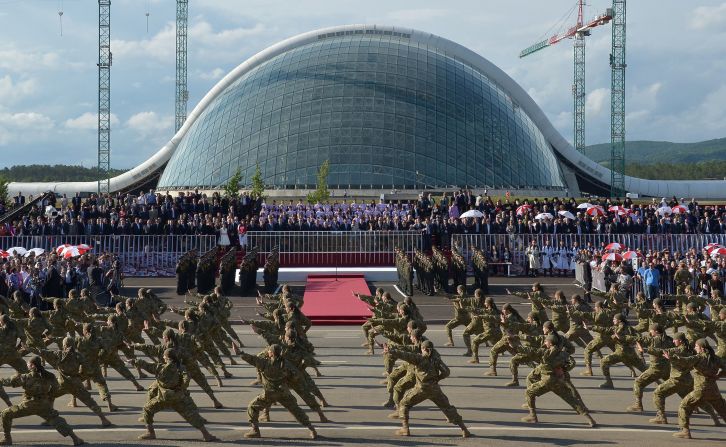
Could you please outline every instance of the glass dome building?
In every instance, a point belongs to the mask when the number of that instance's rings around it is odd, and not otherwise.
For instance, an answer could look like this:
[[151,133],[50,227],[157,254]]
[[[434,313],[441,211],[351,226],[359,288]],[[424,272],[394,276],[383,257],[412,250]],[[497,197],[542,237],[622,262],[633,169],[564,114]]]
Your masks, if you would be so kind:
[[239,169],[248,184],[259,164],[266,185],[279,188],[313,188],[317,171],[325,160],[330,160],[329,187],[342,189],[439,188],[454,186],[547,189],[567,189],[562,167],[546,137],[505,85],[514,81],[481,56],[451,41],[418,31],[376,26],[346,26],[304,34],[275,45],[243,63],[221,81],[195,109],[159,181],[158,189],[219,188]]

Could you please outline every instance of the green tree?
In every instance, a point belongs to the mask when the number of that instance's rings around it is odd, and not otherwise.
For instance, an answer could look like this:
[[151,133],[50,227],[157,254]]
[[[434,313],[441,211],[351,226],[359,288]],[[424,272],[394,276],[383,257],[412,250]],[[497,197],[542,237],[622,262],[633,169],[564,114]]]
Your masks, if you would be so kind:
[[330,166],[329,160],[325,160],[321,166],[318,171],[317,178],[317,186],[316,190],[312,192],[307,195],[307,201],[310,203],[324,202],[328,200],[330,196],[330,193],[328,189],[328,184],[327,182]]
[[250,194],[251,198],[255,199],[260,198],[264,199],[265,184],[264,183],[259,165],[257,164],[255,172],[251,180],[251,190]]
[[242,177],[240,169],[238,168],[233,176],[228,181],[224,188],[224,195],[229,198],[234,199],[238,198],[241,187],[241,181]]
[[8,193],[8,183],[7,179],[3,176],[0,176],[0,203],[7,205],[9,200]]

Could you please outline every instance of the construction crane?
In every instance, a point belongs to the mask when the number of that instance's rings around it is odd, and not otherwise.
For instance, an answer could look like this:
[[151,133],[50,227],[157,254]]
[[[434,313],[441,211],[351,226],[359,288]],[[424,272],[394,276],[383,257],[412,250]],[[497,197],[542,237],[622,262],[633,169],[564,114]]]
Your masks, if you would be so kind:
[[98,33],[98,146],[98,194],[110,193],[110,158],[111,154],[110,141],[111,122],[110,107],[110,96],[111,92],[110,73],[112,62],[112,55],[110,48],[111,0],[98,0],[99,10]]
[[187,86],[187,38],[188,16],[188,0],[177,0],[176,19],[176,68],[175,113],[175,132],[179,130],[186,120],[187,116],[188,89]]
[[578,14],[577,23],[565,31],[554,35],[523,50],[518,57],[522,58],[567,39],[574,38],[574,78],[572,87],[574,102],[574,146],[579,152],[584,153],[585,145],[585,101],[586,97],[585,88],[585,37],[590,35],[590,31],[594,28],[609,23],[612,18],[612,12],[609,8],[604,14],[599,15],[585,23],[584,18],[584,0],[578,0]]
[[613,0],[612,47],[610,58],[611,74],[611,161],[610,165],[611,175],[611,182],[610,197],[622,197],[625,193],[625,85],[626,55],[626,0]]

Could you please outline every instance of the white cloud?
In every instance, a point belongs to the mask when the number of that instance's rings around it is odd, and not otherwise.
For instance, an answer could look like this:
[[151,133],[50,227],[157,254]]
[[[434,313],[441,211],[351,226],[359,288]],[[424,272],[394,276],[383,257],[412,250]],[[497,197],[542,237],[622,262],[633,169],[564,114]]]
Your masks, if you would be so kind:
[[[98,116],[96,113],[86,112],[75,118],[67,119],[64,123],[64,128],[75,130],[97,130],[98,126]],[[119,121],[118,116],[112,113],[111,116],[111,125],[113,126],[118,125]]]
[[28,79],[17,82],[14,81],[10,75],[6,75],[0,78],[0,103],[5,104],[9,104],[25,98],[35,93],[37,85],[36,81],[33,79]]
[[43,114],[36,112],[6,112],[0,111],[0,145],[6,145],[12,142],[27,141],[29,137],[33,138],[45,135],[49,131],[54,128],[55,124],[51,118]]
[[606,101],[609,97],[610,93],[610,89],[604,88],[599,88],[592,91],[586,96],[586,101],[585,108],[587,114],[591,114],[596,116],[603,112],[604,106],[606,105]]
[[690,26],[695,29],[700,30],[713,27],[717,27],[726,23],[726,2],[716,6],[702,6],[698,7],[693,11]]
[[248,37],[258,35],[265,31],[265,26],[260,23],[255,24],[252,28],[246,28],[242,27],[229,29],[215,32],[213,26],[208,22],[203,20],[192,25],[189,29],[189,36],[190,40],[198,41],[204,44],[212,46],[230,46],[235,44],[239,41]]
[[141,138],[146,138],[171,137],[173,132],[174,116],[161,116],[153,111],[145,111],[134,114],[130,117],[126,123],[127,127],[137,133]]
[[[175,24],[171,22],[165,25],[163,29],[149,39],[135,40],[112,40],[111,47],[115,58],[134,57],[138,58],[151,57],[164,62],[174,61],[176,48],[176,35]],[[251,28],[238,27],[219,31],[215,31],[215,27],[204,19],[191,25],[188,31],[188,39],[196,49],[202,49],[202,55],[207,50],[213,50],[220,47],[225,48],[236,45],[242,40],[248,37],[261,34],[266,28],[260,22]]]
[[208,72],[203,72],[199,74],[199,78],[206,80],[217,80],[221,78],[225,73],[225,72],[226,71],[221,68],[218,67]]
[[9,43],[0,48],[0,70],[25,74],[31,72],[64,69],[76,69],[87,68],[87,64],[79,63],[70,61],[67,57],[63,57],[58,52],[52,51],[44,51],[31,48],[18,47],[12,43]]
[[450,12],[444,9],[422,8],[418,8],[414,9],[408,9],[392,11],[386,14],[386,18],[390,21],[397,23],[407,24],[407,26],[422,22],[427,22],[439,19],[450,14]]

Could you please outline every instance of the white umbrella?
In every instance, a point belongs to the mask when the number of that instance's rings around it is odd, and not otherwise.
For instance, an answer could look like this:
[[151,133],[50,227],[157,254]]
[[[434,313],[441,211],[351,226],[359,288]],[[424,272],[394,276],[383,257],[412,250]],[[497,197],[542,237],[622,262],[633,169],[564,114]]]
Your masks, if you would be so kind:
[[549,213],[540,213],[535,216],[536,221],[537,220],[548,219],[552,219],[553,217],[553,215]]
[[25,248],[21,247],[12,247],[7,250],[8,253],[12,256],[18,255],[23,256],[27,251]]
[[32,253],[33,255],[37,257],[45,253],[45,250],[41,248],[35,248],[28,250],[26,254],[23,256],[28,257],[30,257]]
[[480,218],[484,216],[484,214],[477,210],[474,209],[467,211],[460,215],[460,218]]
[[668,206],[664,206],[662,207],[661,207],[656,210],[656,214],[663,215],[668,215],[673,213],[672,208]]
[[593,205],[587,202],[586,202],[577,206],[577,209],[587,209],[593,206]]
[[571,220],[575,220],[575,217],[571,212],[564,210],[558,212],[559,215]]

